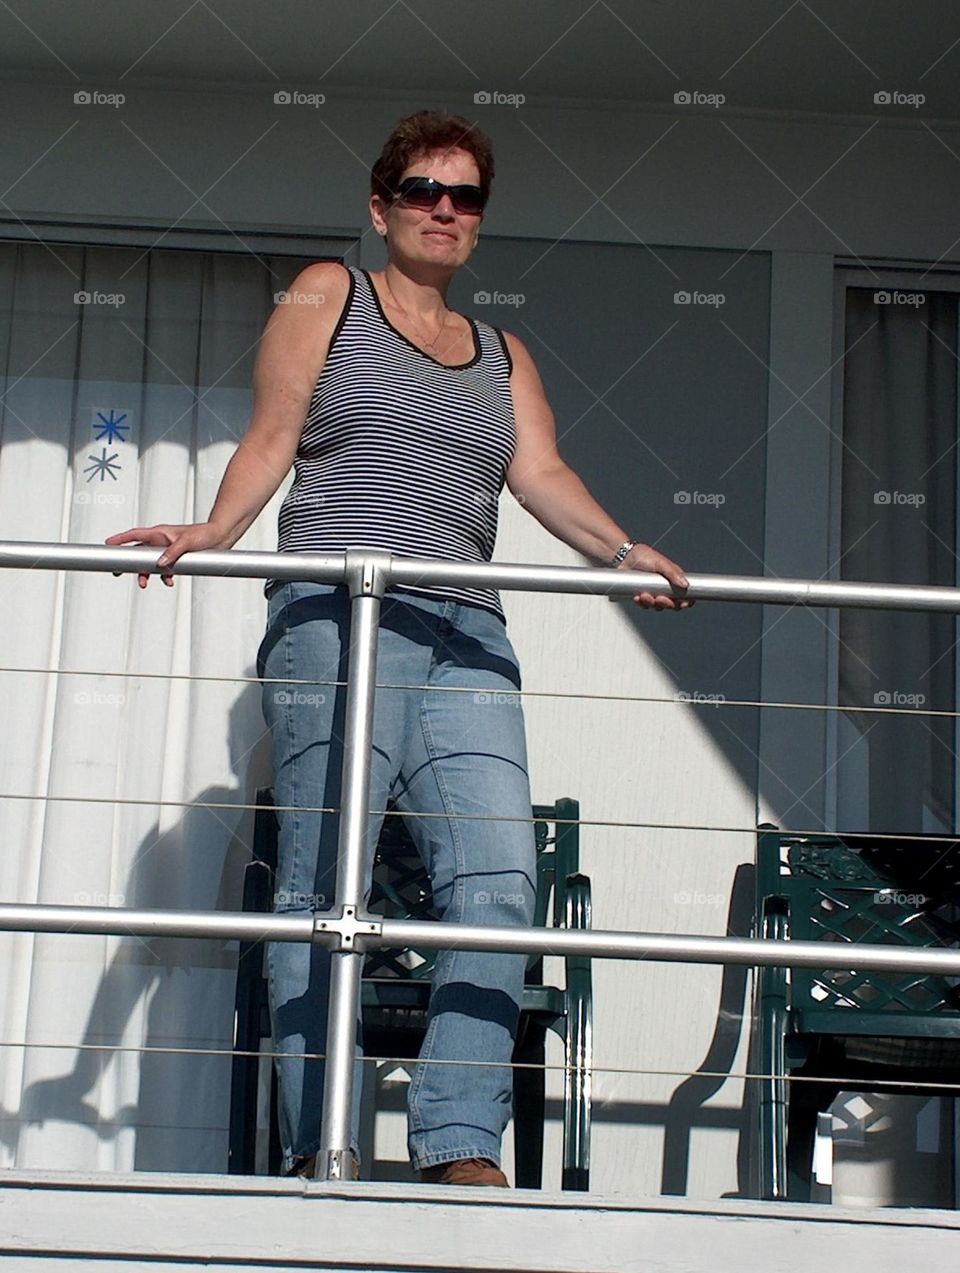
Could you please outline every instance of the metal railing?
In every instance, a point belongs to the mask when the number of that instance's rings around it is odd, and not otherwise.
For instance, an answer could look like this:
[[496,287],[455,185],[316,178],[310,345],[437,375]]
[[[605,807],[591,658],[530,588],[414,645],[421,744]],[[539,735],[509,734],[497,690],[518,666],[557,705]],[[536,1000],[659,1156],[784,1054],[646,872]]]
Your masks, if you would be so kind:
[[[565,931],[385,919],[363,911],[364,871],[380,606],[385,590],[393,584],[477,586],[629,598],[639,592],[673,593],[663,576],[637,571],[507,564],[474,564],[396,557],[375,550],[331,555],[220,551],[195,552],[158,571],[158,549],[0,541],[0,567],[306,580],[346,584],[352,604],[336,893],[333,907],[309,917],[29,904],[0,904],[0,930],[309,942],[332,948],[327,1046],[318,1177],[336,1180],[351,1179],[350,1120],[354,1078],[355,1035],[364,954],[368,949],[418,947],[716,964],[894,971],[960,976],[960,952],[845,944],[834,953],[817,942],[653,934],[624,931]],[[960,588],[688,574],[688,598],[769,604],[919,610],[960,613]]]

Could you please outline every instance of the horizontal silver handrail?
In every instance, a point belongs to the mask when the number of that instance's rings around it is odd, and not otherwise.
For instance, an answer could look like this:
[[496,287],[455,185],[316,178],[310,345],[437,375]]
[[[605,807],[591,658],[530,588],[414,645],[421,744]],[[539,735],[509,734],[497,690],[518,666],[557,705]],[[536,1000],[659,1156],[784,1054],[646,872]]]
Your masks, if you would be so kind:
[[[165,573],[188,576],[217,576],[344,583],[351,563],[374,559],[392,584],[488,587],[513,590],[628,597],[641,591],[675,594],[663,576],[654,573],[586,567],[538,566],[504,563],[469,563],[393,556],[372,551],[340,554],[276,553],[231,550],[193,552],[160,571],[156,565],[161,549],[0,541],[0,567],[133,573]],[[960,612],[960,589],[954,587],[687,573],[689,586],[681,595],[696,600],[716,600],[768,604]]]
[[691,936],[608,930],[543,929],[452,924],[439,921],[387,920],[370,912],[344,916],[337,910],[315,912],[309,916],[234,912],[0,903],[0,930],[157,938],[181,937],[245,941],[312,942],[332,948],[357,950],[418,948],[496,951],[650,961],[847,970],[898,971],[960,977],[960,951],[847,943]]

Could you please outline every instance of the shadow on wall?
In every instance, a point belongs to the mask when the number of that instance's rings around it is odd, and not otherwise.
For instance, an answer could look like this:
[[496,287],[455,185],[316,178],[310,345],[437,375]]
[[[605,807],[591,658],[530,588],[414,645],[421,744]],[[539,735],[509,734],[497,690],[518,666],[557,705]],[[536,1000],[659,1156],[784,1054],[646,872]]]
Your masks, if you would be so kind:
[[[74,1123],[94,1129],[101,1142],[113,1141],[127,1129],[136,1130],[135,1169],[217,1172],[226,1170],[230,1077],[229,1055],[184,1054],[183,1047],[208,1048],[214,1054],[230,1047],[237,958],[235,944],[186,938],[126,939],[116,951],[99,984],[73,1068],[61,1077],[34,1082],[23,1094],[19,1117],[0,1120],[8,1149],[16,1150],[19,1128],[25,1124]],[[155,830],[143,837],[128,879],[124,901],[132,908],[239,910],[243,867],[249,859],[254,812],[202,807],[206,804],[252,803],[268,772],[267,736],[260,724],[260,687],[247,684],[230,711],[229,730],[231,763],[240,787],[208,787],[175,825],[159,836]],[[681,1083],[667,1104],[620,1102],[596,1106],[596,1121],[664,1127],[662,1193],[686,1195],[692,1130],[703,1128],[741,1128],[741,1196],[745,1196],[750,1143],[745,1112],[708,1106],[734,1065],[745,1014],[749,1014],[747,969],[727,965],[722,980],[714,1036],[698,1071]],[[98,1107],[97,1090],[140,1003],[150,997],[139,1073],[139,1098],[105,1118]],[[753,866],[739,867],[733,884],[727,930],[734,936],[749,936],[753,907]],[[183,1132],[204,1128],[202,1152],[193,1151]],[[547,1103],[546,1118],[560,1117],[563,1112]],[[390,1095],[384,1088],[379,1105],[389,1110]],[[204,845],[218,846],[204,859]],[[56,1141],[51,1130],[51,1164]]]
[[[707,1130],[738,1133],[737,1186],[724,1197],[753,1198],[758,1136],[755,1093],[745,1090],[741,1106],[708,1103],[729,1080],[741,1042],[744,1020],[751,1019],[750,971],[746,966],[726,965],[723,970],[713,1036],[698,1069],[677,1086],[668,1102],[619,1099],[594,1100],[590,1116],[594,1126],[649,1127],[663,1130],[660,1195],[687,1197],[693,1133]],[[755,870],[751,863],[737,868],[732,888],[726,931],[732,937],[751,937],[754,910]],[[373,1159],[373,1124],[367,1130],[372,1180],[412,1180],[407,1162]],[[378,1112],[406,1113],[406,1083],[379,1083],[376,1095]],[[548,1097],[544,1106],[544,1120],[558,1128],[563,1125],[564,1105],[560,1098]],[[364,1114],[371,1113],[367,1102]]]
[[[23,1093],[19,1117],[0,1120],[9,1149],[16,1149],[20,1127],[26,1123],[71,1122],[94,1128],[100,1141],[113,1140],[127,1128],[136,1128],[135,1169],[221,1172],[226,1170],[230,1072],[230,1056],[184,1054],[184,1047],[209,1048],[213,1053],[231,1046],[237,943],[200,939],[131,937],[121,942],[100,981],[73,1069],[61,1077],[32,1083]],[[157,825],[140,842],[124,892],[125,908],[240,910],[242,871],[249,858],[253,826],[253,810],[230,811],[232,803],[252,804],[269,771],[268,741],[260,710],[260,686],[248,682],[230,710],[228,732],[231,765],[239,785],[207,787],[177,823],[160,834]],[[104,1119],[98,1107],[95,1090],[111,1063],[140,1001],[150,998],[139,1073],[139,1099]],[[185,1152],[179,1129],[206,1129],[201,1157]],[[55,1133],[51,1133],[51,1167],[57,1163]]]
[[[483,238],[475,255],[475,278],[454,284],[452,304],[518,336],[533,355],[555,414],[560,452],[619,524],[693,572],[762,575],[767,415],[770,268],[768,254],[616,244],[556,243]],[[693,712],[749,790],[757,787],[759,709],[715,706],[727,699],[759,699],[761,606],[702,602],[687,615],[653,615],[626,604],[623,612],[672,678],[678,692],[703,705],[676,709]]]

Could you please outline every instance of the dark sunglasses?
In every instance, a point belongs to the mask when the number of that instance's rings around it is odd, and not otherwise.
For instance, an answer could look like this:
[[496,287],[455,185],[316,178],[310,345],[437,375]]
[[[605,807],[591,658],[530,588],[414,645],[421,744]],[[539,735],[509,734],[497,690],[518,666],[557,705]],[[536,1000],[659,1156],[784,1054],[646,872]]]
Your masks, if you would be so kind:
[[450,197],[454,210],[460,215],[479,215],[483,212],[485,201],[480,187],[469,184],[448,185],[428,177],[409,177],[400,182],[395,195],[395,201],[417,210],[432,211],[447,193]]

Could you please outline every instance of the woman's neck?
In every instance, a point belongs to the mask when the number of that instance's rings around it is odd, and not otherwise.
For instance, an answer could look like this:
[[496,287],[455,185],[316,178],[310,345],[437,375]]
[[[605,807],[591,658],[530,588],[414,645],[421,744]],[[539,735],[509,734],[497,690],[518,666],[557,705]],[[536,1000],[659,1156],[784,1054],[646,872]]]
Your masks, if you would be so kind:
[[437,318],[446,311],[446,297],[451,275],[449,271],[429,270],[429,275],[416,276],[390,260],[381,274],[390,297],[406,312],[424,320]]

